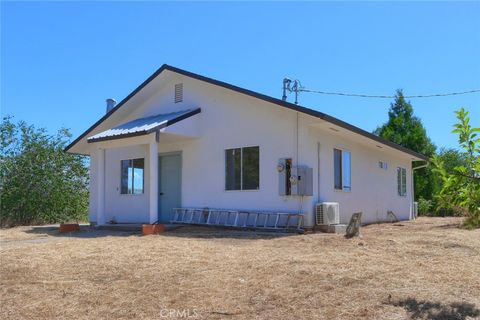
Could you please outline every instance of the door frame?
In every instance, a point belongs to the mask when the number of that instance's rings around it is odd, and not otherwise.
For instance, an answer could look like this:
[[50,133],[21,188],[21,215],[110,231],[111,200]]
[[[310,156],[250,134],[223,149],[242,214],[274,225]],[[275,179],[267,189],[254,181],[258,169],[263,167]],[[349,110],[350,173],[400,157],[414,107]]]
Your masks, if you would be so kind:
[[161,222],[161,194],[160,196],[161,188],[161,176],[162,172],[161,167],[161,159],[159,159],[163,156],[173,156],[178,155],[180,159],[179,173],[180,191],[179,189],[180,195],[180,207],[182,203],[182,183],[183,177],[182,173],[183,169],[183,153],[180,149],[180,151],[162,152],[161,151],[158,155],[158,188],[157,186],[158,192],[157,210],[158,214],[157,221]]

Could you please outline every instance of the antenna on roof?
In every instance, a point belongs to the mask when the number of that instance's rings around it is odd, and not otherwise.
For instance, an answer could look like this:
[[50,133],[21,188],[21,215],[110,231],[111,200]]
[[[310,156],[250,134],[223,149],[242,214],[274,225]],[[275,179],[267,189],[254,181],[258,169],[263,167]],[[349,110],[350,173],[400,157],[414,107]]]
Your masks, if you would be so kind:
[[292,81],[288,78],[284,78],[283,81],[283,93],[282,100],[285,101],[287,100],[287,90],[289,93],[294,92],[295,92],[295,104],[298,104],[298,95],[299,91],[303,88],[299,80],[293,80],[293,85],[292,86]]
[[287,96],[286,94],[287,90],[290,91],[291,91],[290,84],[291,84],[291,80],[287,78],[284,78],[283,81],[283,93],[282,100],[285,101],[287,100]]

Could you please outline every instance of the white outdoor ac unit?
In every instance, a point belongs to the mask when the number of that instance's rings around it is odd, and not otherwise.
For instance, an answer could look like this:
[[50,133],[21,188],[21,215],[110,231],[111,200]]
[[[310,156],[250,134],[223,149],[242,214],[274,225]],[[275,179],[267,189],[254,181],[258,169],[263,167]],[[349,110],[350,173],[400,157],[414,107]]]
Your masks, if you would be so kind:
[[339,203],[333,202],[324,202],[322,203],[318,203],[315,208],[316,214],[316,225],[331,225],[340,223],[339,214]]

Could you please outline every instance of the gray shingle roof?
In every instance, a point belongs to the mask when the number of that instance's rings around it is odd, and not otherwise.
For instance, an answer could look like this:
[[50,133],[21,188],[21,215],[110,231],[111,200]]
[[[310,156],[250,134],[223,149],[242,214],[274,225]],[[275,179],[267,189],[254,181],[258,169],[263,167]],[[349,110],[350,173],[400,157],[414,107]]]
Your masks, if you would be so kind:
[[166,127],[198,113],[202,110],[198,108],[196,109],[192,109],[176,112],[164,114],[160,114],[148,117],[136,119],[119,125],[113,128],[109,129],[87,138],[88,142],[92,142],[122,138],[147,134]]

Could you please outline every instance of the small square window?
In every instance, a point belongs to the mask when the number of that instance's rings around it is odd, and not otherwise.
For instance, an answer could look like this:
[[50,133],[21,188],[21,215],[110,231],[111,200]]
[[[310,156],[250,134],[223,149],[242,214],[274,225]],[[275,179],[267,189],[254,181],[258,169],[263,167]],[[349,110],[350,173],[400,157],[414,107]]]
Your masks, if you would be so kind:
[[379,168],[381,169],[388,170],[388,163],[384,161],[379,161]]

